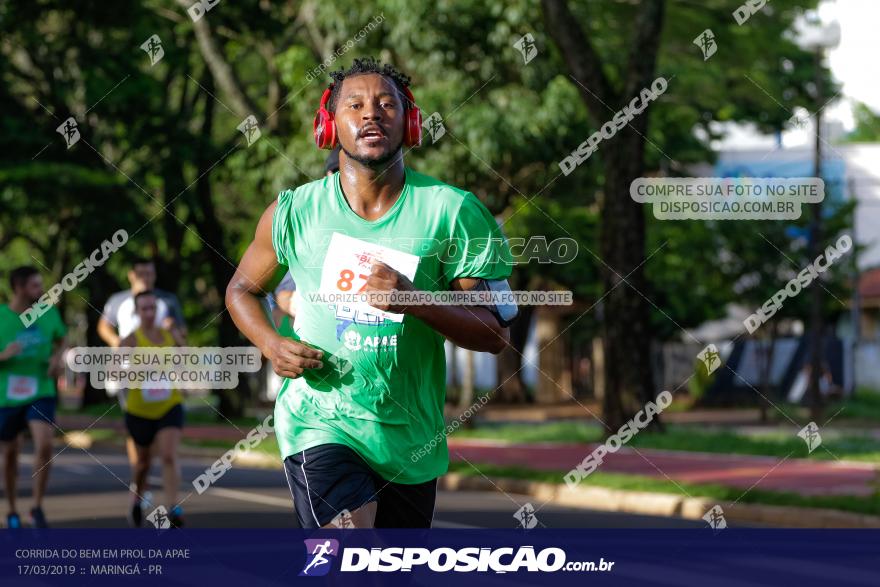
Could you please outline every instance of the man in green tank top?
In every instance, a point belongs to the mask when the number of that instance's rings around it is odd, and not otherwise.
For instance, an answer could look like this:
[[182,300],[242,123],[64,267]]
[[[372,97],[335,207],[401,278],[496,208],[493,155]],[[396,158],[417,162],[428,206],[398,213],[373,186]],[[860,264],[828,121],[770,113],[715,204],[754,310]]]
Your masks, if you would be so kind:
[[[334,301],[333,295],[349,293],[442,292],[505,287],[513,263],[507,243],[494,218],[474,195],[404,167],[403,149],[420,143],[421,120],[405,75],[372,59],[355,59],[352,68],[331,74],[334,81],[323,97],[315,125],[315,141],[325,149],[340,144],[339,172],[281,193],[262,215],[256,233],[226,291],[226,305],[240,330],[268,357],[283,380],[275,405],[275,428],[298,519],[303,527],[429,527],[432,521],[437,478],[448,470],[443,411],[446,381],[444,339],[471,350],[498,353],[507,346],[511,307],[463,305],[392,305],[386,298],[365,302]],[[260,298],[287,269],[297,284],[298,304],[292,329],[279,334],[261,309]]]

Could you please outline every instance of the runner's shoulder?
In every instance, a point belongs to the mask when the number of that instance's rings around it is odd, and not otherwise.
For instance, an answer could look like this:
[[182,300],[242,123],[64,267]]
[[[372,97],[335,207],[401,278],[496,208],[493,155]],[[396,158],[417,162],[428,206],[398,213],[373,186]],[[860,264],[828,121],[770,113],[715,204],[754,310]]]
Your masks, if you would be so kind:
[[12,310],[8,304],[0,304],[0,330],[5,330],[13,326],[20,324],[20,320],[17,313],[13,310]]
[[288,207],[292,205],[298,206],[306,204],[314,198],[324,198],[328,192],[332,191],[335,179],[335,175],[322,177],[294,188],[289,188],[282,190],[277,196],[278,207]]
[[468,201],[479,201],[473,193],[444,182],[431,176],[407,168],[407,178],[412,188],[418,191],[418,198],[431,199],[431,203],[447,207],[451,211],[455,211]]
[[62,338],[66,333],[66,329],[62,315],[58,307],[53,305],[44,309],[34,323],[50,336],[53,340]]
[[132,297],[131,289],[125,289],[111,294],[106,303],[106,305],[113,306],[117,307],[128,298]]

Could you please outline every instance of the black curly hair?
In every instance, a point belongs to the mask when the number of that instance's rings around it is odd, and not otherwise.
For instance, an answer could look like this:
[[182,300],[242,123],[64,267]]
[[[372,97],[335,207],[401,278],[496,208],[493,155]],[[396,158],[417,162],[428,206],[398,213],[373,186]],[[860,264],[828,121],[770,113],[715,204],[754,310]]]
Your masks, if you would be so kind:
[[410,78],[390,64],[383,64],[373,57],[355,58],[352,64],[348,69],[344,68],[330,73],[334,85],[328,103],[329,112],[335,112],[339,93],[341,91],[342,83],[346,78],[366,74],[379,74],[391,80],[398,90],[407,111],[412,105],[405,95],[404,88],[410,86]]
[[12,270],[9,275],[9,280],[10,286],[13,291],[17,288],[26,285],[32,276],[40,274],[39,272],[34,266],[21,266]]

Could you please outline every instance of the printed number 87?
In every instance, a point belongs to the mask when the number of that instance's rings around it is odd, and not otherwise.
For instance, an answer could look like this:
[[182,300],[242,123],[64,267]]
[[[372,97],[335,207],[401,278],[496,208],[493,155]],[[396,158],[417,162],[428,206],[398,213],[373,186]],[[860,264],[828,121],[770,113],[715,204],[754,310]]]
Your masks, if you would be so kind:
[[[345,269],[340,272],[340,278],[337,282],[337,288],[341,291],[346,292],[351,290],[354,273],[350,269]],[[356,293],[361,293],[366,286],[367,275],[359,274],[358,277],[364,280],[364,283]]]

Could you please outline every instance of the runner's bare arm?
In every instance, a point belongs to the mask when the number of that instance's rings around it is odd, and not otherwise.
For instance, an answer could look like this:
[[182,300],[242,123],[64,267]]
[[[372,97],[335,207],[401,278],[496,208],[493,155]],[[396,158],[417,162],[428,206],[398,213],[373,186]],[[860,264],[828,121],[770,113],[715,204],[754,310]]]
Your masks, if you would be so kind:
[[[425,305],[414,308],[413,313],[458,346],[471,350],[498,354],[506,348],[509,343],[509,328],[501,326],[496,318],[487,308],[476,306],[457,306]],[[452,281],[452,289],[458,291],[467,291],[477,286],[480,280],[472,278],[460,278]]]
[[226,306],[239,330],[272,362],[274,370],[283,377],[295,378],[303,373],[304,369],[322,369],[322,352],[307,345],[281,336],[275,329],[263,309],[260,298],[273,281],[279,266],[272,242],[272,220],[277,202],[273,202],[262,215],[258,224],[254,240],[247,249],[235,273],[227,287],[225,298]]
[[172,337],[176,346],[186,346],[186,336],[184,331],[175,324],[169,330]]
[[[486,308],[474,306],[432,305],[418,305],[406,307],[398,307],[376,304],[377,308],[394,312],[410,314],[422,320],[456,345],[466,349],[497,354],[501,352],[509,343],[509,329],[501,326],[493,314]],[[383,263],[376,262],[364,288],[364,292],[414,291],[413,285],[406,277]],[[477,286],[480,280],[472,278],[460,278],[452,281],[452,289],[458,291],[467,291]]]
[[21,346],[19,342],[13,341],[8,344],[0,353],[0,361],[4,361],[13,358],[21,352]]
[[64,336],[54,339],[52,344],[53,346],[52,354],[50,356],[49,367],[46,373],[51,377],[57,377],[64,373],[64,361],[63,357],[68,347]]
[[115,327],[105,318],[101,317],[99,320],[97,327],[97,332],[99,336],[108,346],[115,347],[120,346],[121,343]]

